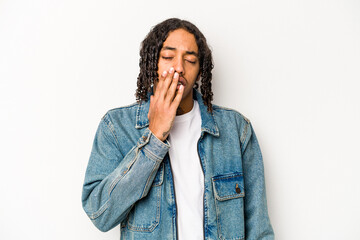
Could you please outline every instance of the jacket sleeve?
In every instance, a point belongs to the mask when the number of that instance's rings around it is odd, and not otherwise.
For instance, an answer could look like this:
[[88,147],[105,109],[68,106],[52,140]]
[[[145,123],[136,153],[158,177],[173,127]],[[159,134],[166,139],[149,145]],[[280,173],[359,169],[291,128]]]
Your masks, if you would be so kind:
[[245,190],[244,207],[245,205],[245,232],[246,240],[274,240],[274,234],[268,214],[266,195],[264,173],[263,159],[262,158],[261,150],[251,123],[248,121],[244,131],[246,133],[243,148],[243,166]]
[[143,134],[138,140],[137,144],[123,157],[120,150],[119,140],[127,141],[124,139],[117,139],[113,129],[113,125],[107,113],[102,119],[97,130],[93,144],[92,150],[86,171],[82,194],[82,202],[83,208],[88,216],[99,230],[103,231],[107,231],[116,226],[124,220],[135,202],[147,195],[162,160],[168,151],[170,145],[161,141],[155,137],[147,127]]

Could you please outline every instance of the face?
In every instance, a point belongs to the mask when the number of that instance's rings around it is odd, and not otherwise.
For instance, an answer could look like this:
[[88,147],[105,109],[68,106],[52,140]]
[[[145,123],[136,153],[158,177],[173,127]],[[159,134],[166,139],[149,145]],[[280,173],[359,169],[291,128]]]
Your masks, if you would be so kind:
[[[186,112],[190,106],[189,112],[191,110],[193,102],[193,87],[196,81],[199,80],[200,74],[199,75],[200,67],[198,55],[198,47],[194,35],[190,33],[183,29],[178,29],[169,33],[167,38],[164,43],[159,55],[158,68],[158,75],[160,76],[164,71],[168,71],[172,67],[178,72],[180,77],[179,82],[183,83],[184,87],[184,91],[180,105],[180,107]],[[156,90],[156,83],[154,83],[155,92]]]

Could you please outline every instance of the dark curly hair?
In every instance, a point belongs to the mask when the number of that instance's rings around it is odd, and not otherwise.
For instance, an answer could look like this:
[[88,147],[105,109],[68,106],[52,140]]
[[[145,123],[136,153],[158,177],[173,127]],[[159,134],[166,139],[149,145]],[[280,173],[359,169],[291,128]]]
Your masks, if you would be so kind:
[[[212,106],[211,102],[213,99],[213,95],[211,87],[212,74],[211,72],[214,67],[212,61],[212,54],[207,44],[206,38],[204,36],[195,25],[185,20],[174,18],[170,18],[160,23],[153,27],[141,44],[139,65],[140,67],[140,72],[137,79],[137,88],[135,96],[137,101],[144,101],[148,100],[147,94],[151,91],[151,87],[154,82],[158,80],[158,64],[159,54],[162,48],[164,42],[167,38],[170,32],[179,29],[183,29],[194,35],[199,51],[199,56],[201,80],[201,85],[200,87],[203,101],[209,112],[212,112]],[[199,86],[196,82],[194,88],[198,90]]]

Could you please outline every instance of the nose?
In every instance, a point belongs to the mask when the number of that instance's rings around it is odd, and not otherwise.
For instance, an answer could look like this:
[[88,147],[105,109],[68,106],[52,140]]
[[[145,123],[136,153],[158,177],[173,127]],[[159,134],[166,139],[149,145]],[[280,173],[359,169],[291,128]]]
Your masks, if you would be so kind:
[[176,72],[177,72],[181,75],[184,75],[185,74],[184,69],[184,63],[182,58],[178,57],[175,62],[174,64],[174,68]]

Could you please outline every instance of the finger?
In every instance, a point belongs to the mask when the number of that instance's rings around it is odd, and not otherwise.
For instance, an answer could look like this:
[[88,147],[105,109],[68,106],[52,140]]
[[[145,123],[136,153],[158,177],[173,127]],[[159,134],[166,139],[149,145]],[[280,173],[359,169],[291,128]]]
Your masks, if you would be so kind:
[[162,85],[161,86],[160,95],[164,97],[164,99],[166,95],[169,87],[173,79],[174,73],[175,71],[173,67],[171,67]]
[[166,95],[166,100],[172,102],[175,96],[175,94],[179,78],[179,73],[175,72],[174,75],[173,79],[170,85]]
[[175,107],[177,109],[182,99],[183,94],[184,90],[184,86],[182,85],[180,85],[179,90],[178,90],[176,95],[172,103],[172,107]]
[[[165,70],[160,76],[156,85],[154,89],[155,90],[154,95],[154,96],[158,97],[159,96],[165,80],[168,74],[167,70],[166,72]],[[159,89],[161,90],[158,90]]]

